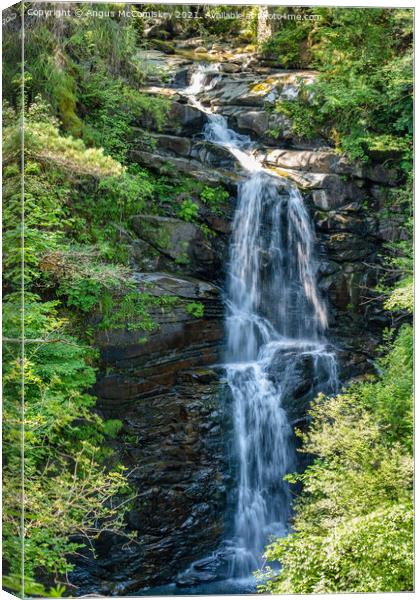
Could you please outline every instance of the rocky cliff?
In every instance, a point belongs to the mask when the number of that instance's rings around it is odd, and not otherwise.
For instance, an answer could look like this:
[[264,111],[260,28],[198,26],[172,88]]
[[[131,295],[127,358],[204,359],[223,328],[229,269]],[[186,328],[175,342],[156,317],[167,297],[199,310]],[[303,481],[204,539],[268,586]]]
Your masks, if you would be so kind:
[[[371,167],[346,162],[323,139],[299,140],[287,119],[273,111],[274,101],[295,96],[301,83],[317,76],[312,71],[286,71],[262,65],[244,49],[235,53],[223,48],[199,48],[195,55],[187,45],[199,44],[195,41],[174,49],[144,51],[142,59],[166,72],[166,84],[150,76],[146,88],[150,94],[162,94],[171,99],[170,117],[165,132],[152,132],[153,150],[141,143],[141,128],[149,126],[140,119],[132,134],[140,139],[133,157],[142,165],[161,173],[169,166],[211,186],[223,184],[230,194],[221,214],[200,205],[199,221],[208,228],[173,217],[142,214],[135,217],[133,225],[138,237],[131,242],[131,263],[140,289],[204,306],[204,313],[194,316],[175,304],[171,309],[156,309],[152,316],[160,327],[144,341],[137,331],[121,330],[104,331],[97,340],[103,366],[95,388],[100,412],[107,418],[119,418],[124,424],[114,445],[128,469],[128,476],[137,494],[128,516],[127,532],[137,532],[135,543],[104,533],[97,545],[98,561],[89,555],[79,563],[73,578],[82,591],[120,594],[173,580],[175,575],[217,546],[223,531],[228,491],[232,479],[228,463],[229,397],[219,364],[222,358],[224,339],[222,294],[236,187],[243,175],[231,155],[200,137],[206,115],[190,105],[182,89],[188,84],[197,60],[223,60],[217,84],[199,98],[204,105],[226,116],[234,129],[247,134],[257,143],[255,151],[272,171],[299,186],[313,218],[319,250],[319,285],[329,304],[330,325],[329,336],[339,355],[341,381],[366,374],[387,319],[370,293],[380,277],[381,254],[386,242],[405,238],[404,228],[388,209],[387,200],[396,175],[379,162]],[[290,393],[289,413],[294,423],[302,423],[314,384],[309,363],[301,365]]]

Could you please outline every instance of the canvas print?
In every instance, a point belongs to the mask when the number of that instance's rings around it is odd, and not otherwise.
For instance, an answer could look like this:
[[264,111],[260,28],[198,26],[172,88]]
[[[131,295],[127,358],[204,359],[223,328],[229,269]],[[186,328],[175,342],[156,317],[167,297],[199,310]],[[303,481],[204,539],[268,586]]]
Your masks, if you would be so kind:
[[412,404],[413,222],[412,101],[413,8],[381,7],[101,3],[79,2],[24,2],[3,10],[3,341],[3,588],[18,597],[147,596],[242,594],[304,594],[346,592],[409,592],[413,590]]

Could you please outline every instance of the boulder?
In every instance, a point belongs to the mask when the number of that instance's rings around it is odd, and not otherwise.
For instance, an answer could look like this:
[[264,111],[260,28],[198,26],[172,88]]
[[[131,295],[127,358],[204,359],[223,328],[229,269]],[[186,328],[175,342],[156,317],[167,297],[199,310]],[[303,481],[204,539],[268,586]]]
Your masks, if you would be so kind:
[[[191,60],[175,54],[168,55],[168,54],[157,49],[148,48],[146,49],[139,49],[136,55],[138,59],[145,67],[147,73],[147,67],[154,71],[158,70],[165,73],[170,76],[174,76],[178,70],[186,65],[191,64]],[[162,82],[162,77],[158,77],[161,84]]]
[[164,256],[173,260],[179,265],[184,265],[189,264],[193,244],[202,236],[199,227],[193,223],[189,223],[179,219],[152,215],[139,215],[132,218],[132,224],[134,229],[141,239]]
[[384,167],[386,166],[379,164],[373,165],[375,166],[365,168],[363,172],[363,176],[368,179],[376,183],[383,185],[395,185],[397,182],[397,174],[395,169]]
[[216,169],[213,165],[210,169],[197,160],[181,157],[176,157],[170,154],[165,155],[154,152],[150,152],[136,149],[132,151],[131,158],[133,162],[137,162],[159,173],[166,173],[177,172],[184,173],[211,185],[223,184],[231,190],[236,191],[237,184],[243,179],[244,175],[240,172],[223,169]]
[[187,104],[183,104],[178,102],[174,102],[169,111],[167,123],[164,128],[165,132],[177,135],[182,135],[186,136],[201,132],[206,121],[204,113],[194,107]]
[[315,206],[325,211],[333,210],[345,206],[346,203],[353,202],[357,202],[363,199],[364,195],[363,191],[353,182],[345,182],[337,175],[327,175],[318,182],[316,186],[321,188],[312,191],[312,198]]
[[221,66],[221,71],[227,73],[237,73],[241,71],[241,66],[233,63],[224,62]]
[[157,143],[157,147],[166,151],[168,151],[180,156],[186,157],[190,155],[191,151],[191,141],[189,138],[162,134],[157,134],[153,136]]
[[264,111],[259,110],[252,110],[250,111],[241,111],[238,115],[236,120],[238,129],[246,132],[251,131],[257,135],[261,136],[265,134],[269,126],[269,118],[268,114]]
[[[282,387],[284,396],[283,406],[291,423],[299,422],[305,415],[310,401],[320,392],[331,389],[329,379],[331,362],[333,358],[333,348],[323,344],[307,342],[306,346],[303,350],[301,343],[295,347],[291,344],[282,347],[281,343],[270,364],[269,373],[271,380],[277,385]],[[287,379],[283,376],[287,372]]]
[[361,171],[347,161],[341,156],[334,152],[329,150],[307,151],[276,149],[268,152],[265,158],[265,163],[275,166],[288,169],[301,170],[314,173],[318,173],[361,176]]
[[158,252],[160,256],[157,260],[157,268],[165,268],[175,273],[181,272],[200,277],[204,277],[210,281],[217,281],[223,277],[227,248],[227,244],[223,238],[211,236],[206,236],[199,224],[185,222],[180,219],[151,215],[137,215],[132,219],[133,228],[143,242],[147,243],[153,250]]
[[327,173],[314,173],[276,167],[268,167],[279,176],[292,180],[302,191],[312,190],[312,202],[318,208],[324,211],[334,210],[344,206],[352,202],[357,202],[364,198],[364,193],[354,181],[347,181],[338,175]]
[[203,141],[194,143],[191,152],[191,157],[198,160],[205,165],[218,168],[226,169],[233,171],[238,168],[238,164],[231,152],[227,149],[220,147],[220,146],[209,141]]
[[229,554],[221,548],[218,551],[211,554],[203,559],[195,561],[188,569],[176,577],[176,585],[181,588],[186,587],[191,587],[205,583],[227,579],[229,575],[229,567],[231,563],[229,561]]
[[[205,117],[202,112],[195,108],[174,100],[169,110],[167,121],[164,127],[164,132],[169,134],[176,135],[189,136],[195,133],[201,132],[205,122]],[[136,124],[142,128],[153,131],[155,124],[152,118],[146,113],[141,113],[136,120]],[[154,86],[147,88],[154,94],[158,93],[167,96],[177,94],[175,90],[171,93],[165,92],[166,88],[160,89]]]
[[315,73],[310,71],[296,71],[292,72],[284,71],[272,73],[267,77],[265,74],[258,74],[254,72],[249,75],[242,73],[230,73],[225,75],[207,94],[209,102],[213,105],[231,105],[255,107],[263,107],[267,105],[273,105],[276,100],[283,98],[289,99],[293,96],[296,96],[303,82],[307,83],[313,80]]

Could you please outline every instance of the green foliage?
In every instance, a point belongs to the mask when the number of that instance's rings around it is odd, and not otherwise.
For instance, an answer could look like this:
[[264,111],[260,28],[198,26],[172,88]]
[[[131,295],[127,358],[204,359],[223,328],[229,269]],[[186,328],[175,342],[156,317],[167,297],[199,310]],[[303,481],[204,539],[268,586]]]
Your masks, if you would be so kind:
[[[91,365],[95,353],[68,332],[69,323],[58,315],[58,301],[42,302],[38,296],[27,293],[24,308],[24,317],[26,348],[23,364],[21,354],[21,308],[19,295],[9,295],[4,304],[4,378],[3,382],[4,404],[4,484],[7,491],[4,509],[4,549],[9,571],[4,583],[13,591],[20,591],[20,560],[21,532],[20,528],[21,452],[21,420],[24,419],[24,500],[25,594],[38,593],[55,596],[54,588],[49,594],[37,582],[57,580],[72,569],[71,558],[81,544],[70,539],[74,534],[90,537],[97,535],[102,529],[118,529],[121,525],[125,510],[116,503],[110,505],[108,499],[112,496],[125,495],[129,492],[122,468],[105,469],[102,462],[108,456],[103,444],[106,437],[117,429],[104,423],[91,411],[96,399],[85,392],[95,382],[95,372]],[[25,414],[20,411],[22,364],[25,383]]]
[[123,425],[122,421],[121,421],[117,419],[109,419],[103,422],[103,428],[105,435],[111,438],[115,438],[118,433],[122,429]]
[[204,305],[201,303],[197,302],[193,302],[188,304],[185,306],[187,313],[195,317],[196,318],[202,318],[204,315]]
[[130,291],[122,297],[103,296],[102,301],[102,318],[99,328],[102,329],[126,329],[127,331],[140,330],[147,332],[152,332],[157,329],[157,325],[150,314],[152,310],[158,308],[162,310],[171,310],[179,301],[178,297],[174,296],[155,296],[146,292]]
[[[74,220],[74,228],[73,235],[79,244],[94,244],[100,251],[102,258],[116,262],[126,263],[128,255],[127,250],[127,244],[130,240],[131,221],[133,216],[144,211],[146,204],[154,198],[155,188],[154,180],[149,173],[141,169],[131,169],[118,177],[105,177],[97,181],[85,182],[84,193],[77,196],[73,201],[73,206],[77,216]],[[95,211],[91,210],[91,205],[95,205]]]
[[331,530],[323,537],[296,534],[283,539],[268,548],[266,555],[268,560],[282,559],[283,574],[262,586],[261,591],[277,594],[288,593],[308,594],[312,593],[365,592],[384,592],[409,591],[413,589],[413,508],[407,504],[384,506],[384,507],[348,521]]
[[279,21],[280,26],[271,37],[263,42],[260,49],[263,55],[267,58],[274,59],[286,68],[304,68],[310,66],[311,56],[309,51],[310,43],[310,35],[314,26],[313,21],[308,19],[304,20],[303,17],[311,15],[318,12],[318,9],[311,9],[286,7],[274,9],[274,13],[278,15],[293,15],[297,18],[302,17],[298,20],[285,18]]
[[375,418],[386,430],[384,441],[391,445],[399,443],[406,446],[408,452],[412,451],[413,421],[412,389],[413,363],[413,331],[411,326],[405,324],[400,329],[394,342],[389,346],[388,351],[383,358],[378,361],[378,370],[383,374],[378,381],[362,385],[360,389],[360,400],[369,410],[373,410]]
[[[323,20],[314,22],[309,26],[293,21],[281,26],[280,32],[267,43],[272,47],[278,39],[280,55],[282,44],[294,36],[298,39],[306,31],[306,45],[310,52],[310,64],[321,71],[313,84],[303,86],[298,99],[279,102],[277,110],[291,118],[296,132],[300,135],[311,137],[320,132],[351,158],[364,160],[378,152],[386,153],[397,152],[402,163],[407,166],[411,163],[412,136],[412,10],[406,10],[323,8],[317,10]],[[292,60],[299,61],[299,44],[294,42],[288,52],[293,54]]]
[[[139,291],[127,265],[134,215],[145,212],[179,217],[188,222],[197,222],[206,236],[213,235],[207,224],[200,222],[199,206],[221,216],[230,194],[221,187],[210,187],[178,173],[170,166],[157,177],[131,163],[133,149],[154,143],[147,129],[163,130],[168,114],[169,100],[138,91],[150,69],[142,66],[135,54],[146,24],[141,17],[100,19],[88,14],[91,6],[80,4],[83,18],[64,17],[59,28],[54,17],[27,22],[23,108],[21,104],[20,40],[13,29],[5,29],[4,115],[5,191],[4,273],[5,277],[4,326],[5,505],[4,542],[7,588],[20,593],[22,535],[25,547],[24,594],[57,597],[67,593],[66,576],[84,540],[93,540],[105,529],[121,535],[129,491],[123,470],[106,443],[124,429],[121,420],[103,420],[95,413],[95,398],[89,393],[95,381],[96,352],[90,346],[94,333],[112,328],[139,332],[138,344],[158,328],[153,315],[179,307],[196,319],[204,317],[204,304]],[[379,377],[353,385],[338,398],[322,399],[312,408],[312,424],[303,438],[303,450],[317,457],[304,474],[288,477],[303,484],[304,492],[296,505],[295,533],[269,547],[268,558],[282,561],[281,574],[271,573],[262,588],[270,592],[359,591],[394,591],[411,589],[412,334],[409,325],[391,333],[386,355],[378,363]],[[411,180],[411,10],[315,9],[322,21],[285,21],[261,50],[287,67],[317,67],[321,76],[295,100],[283,102],[277,109],[291,117],[299,135],[322,135],[353,158],[386,157],[399,168],[400,179]],[[258,7],[240,8],[245,19],[215,19],[205,14],[231,10],[228,6],[197,7],[199,18],[183,22],[184,32],[203,36],[207,42],[222,37],[255,41]],[[401,241],[390,248],[393,280],[382,282],[386,309],[411,312],[411,247]],[[19,109],[25,110],[25,223],[22,229]],[[20,530],[22,418],[25,456],[25,528]],[[409,185],[396,190],[389,209],[405,210],[410,202]],[[20,305],[22,257],[24,261],[25,303]],[[25,357],[21,356],[21,318],[24,307]],[[21,409],[21,378],[25,380],[25,415]],[[188,256],[182,252],[175,261],[180,265],[188,263]],[[313,14],[311,9],[293,8],[295,14]],[[96,5],[96,10],[109,9],[109,5]]]
[[[25,151],[30,159],[36,160],[42,163],[52,163],[70,172],[91,175],[99,177],[106,175],[119,175],[123,173],[123,167],[116,161],[105,155],[101,148],[86,148],[82,141],[60,135],[57,124],[48,123],[31,120],[30,115],[25,128]],[[5,130],[5,136],[10,135],[10,131]]]
[[219,215],[223,214],[223,207],[229,198],[229,194],[226,190],[221,187],[214,187],[204,186],[204,187],[200,194],[200,200],[211,209],[214,213]]
[[66,304],[70,307],[74,307],[84,312],[90,312],[95,305],[97,305],[102,293],[101,284],[93,279],[88,279],[80,277],[72,280],[70,283],[64,281],[60,287],[59,294],[66,294]]
[[414,311],[414,281],[412,277],[405,277],[400,283],[398,287],[391,291],[389,298],[385,301],[384,305],[386,309],[391,311],[400,310],[405,310],[411,313]]
[[157,130],[161,129],[165,123],[169,106],[169,102],[166,98],[146,95],[128,86],[122,81],[109,79],[106,73],[101,72],[93,75],[82,82],[80,90],[81,98],[86,111],[86,115],[83,125],[83,137],[87,143],[104,148],[106,152],[124,163],[128,161],[130,152],[133,148],[131,141],[133,123],[139,121],[144,122],[147,127],[153,127]]
[[[139,19],[125,19],[117,14],[101,19],[89,13],[90,9],[84,6],[79,9],[85,14],[77,17],[69,16],[60,17],[63,27],[56,27],[56,20],[53,16],[35,20],[27,24],[25,40],[25,102],[27,107],[42,96],[52,108],[48,123],[53,115],[58,117],[64,130],[76,137],[82,137],[87,144],[102,148],[120,162],[126,162],[130,149],[129,136],[131,127],[135,120],[145,120],[148,126],[152,124],[159,130],[164,124],[169,105],[168,100],[162,97],[152,97],[137,91],[145,72],[137,57],[137,43],[140,30]],[[19,60],[15,58],[10,64],[14,66],[5,83],[6,97],[14,107],[18,107],[20,102],[21,77]],[[13,31],[5,31],[7,54],[11,60],[19,54],[19,40]],[[94,8],[98,10],[111,10],[104,4]]]
[[413,206],[412,202],[413,184],[413,174],[410,170],[404,186],[392,189],[388,196],[386,207],[383,213],[383,218],[392,221],[395,213],[401,213],[404,217],[404,227],[407,238],[399,241],[386,244],[384,250],[385,275],[375,290],[381,293],[385,299],[384,308],[392,312],[400,312],[399,317],[412,314],[414,309],[414,289],[413,272],[414,268],[413,245]]
[[182,203],[178,211],[178,216],[182,219],[187,222],[193,222],[197,220],[199,209],[198,205],[190,199],[185,199]]
[[[105,292],[111,290],[114,294],[129,286],[126,268],[106,263],[94,246],[77,246],[77,232],[83,230],[89,240],[95,239],[95,227],[90,226],[91,208],[78,211],[87,190],[94,190],[103,200],[98,216],[99,223],[109,217],[129,218],[149,193],[146,177],[140,173],[128,174],[119,164],[99,150],[86,148],[82,141],[62,136],[54,122],[45,123],[40,117],[48,109],[40,102],[28,108],[28,143],[25,170],[24,280],[26,289],[25,316],[25,355],[23,375],[25,383],[24,447],[25,451],[25,550],[25,594],[58,595],[72,566],[72,558],[82,544],[81,539],[95,538],[103,529],[120,531],[128,504],[121,506],[118,498],[127,496],[128,490],[122,468],[113,464],[105,440],[116,434],[120,426],[117,422],[105,423],[93,412],[95,398],[86,392],[95,381],[95,352],[75,335],[81,315],[96,309],[100,312]],[[4,484],[8,499],[5,505],[4,543],[7,571],[5,582],[9,589],[20,592],[20,492],[21,484],[20,427],[22,416],[20,409],[21,358],[20,353],[20,295],[22,247],[21,198],[20,174],[15,149],[19,138],[10,124],[6,134],[5,194],[7,201],[4,246],[5,285],[4,318],[5,347],[4,356],[4,437],[6,442]],[[51,296],[61,297],[68,310],[57,300],[50,301]],[[148,330],[154,325],[147,313]],[[105,241],[106,230],[99,241]]]

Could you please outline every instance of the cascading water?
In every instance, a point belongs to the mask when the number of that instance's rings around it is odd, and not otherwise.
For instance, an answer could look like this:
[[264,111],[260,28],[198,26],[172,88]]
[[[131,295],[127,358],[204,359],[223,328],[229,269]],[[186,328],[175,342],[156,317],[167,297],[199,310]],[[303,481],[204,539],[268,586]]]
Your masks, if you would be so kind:
[[327,310],[317,288],[313,229],[302,198],[297,188],[263,168],[253,154],[254,147],[249,137],[230,130],[224,116],[212,113],[199,102],[197,95],[217,83],[218,77],[214,67],[201,67],[194,75],[190,85],[185,91],[191,103],[207,113],[208,120],[204,131],[205,139],[230,150],[247,174],[245,181],[238,186],[238,203],[234,219],[227,284],[226,317],[227,344],[226,369],[227,379],[233,398],[234,452],[238,470],[234,520],[230,540],[229,574],[233,577],[246,577],[261,566],[264,548],[271,535],[280,536],[287,534],[291,508],[290,490],[283,477],[295,468],[295,452],[292,429],[284,406],[293,395],[303,362],[310,362],[312,369],[311,389],[314,395],[320,391],[331,393],[337,390],[336,357],[323,336],[327,326]]
[[317,291],[313,247],[313,233],[301,196],[295,188],[284,188],[277,180],[260,169],[239,186],[238,204],[233,225],[227,295],[227,377],[234,401],[234,428],[239,466],[239,476],[234,530],[235,542],[232,575],[244,576],[261,566],[261,555],[270,535],[281,536],[287,532],[291,501],[288,485],[283,480],[283,476],[293,471],[295,453],[292,431],[283,404],[285,397],[292,392],[290,379],[303,356],[311,357],[318,373],[323,373],[325,391],[334,391],[336,374],[334,354],[326,348],[321,336],[327,325],[326,308]]

